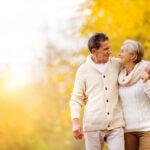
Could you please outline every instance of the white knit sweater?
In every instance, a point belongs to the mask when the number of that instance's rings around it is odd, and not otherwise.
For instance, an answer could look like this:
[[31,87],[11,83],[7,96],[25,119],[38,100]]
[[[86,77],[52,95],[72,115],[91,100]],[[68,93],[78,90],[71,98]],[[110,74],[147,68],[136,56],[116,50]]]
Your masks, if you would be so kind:
[[85,95],[88,96],[88,101],[86,105],[84,110],[84,114],[83,127],[84,131],[89,131],[104,130],[108,129],[109,130],[120,127],[124,127],[123,112],[122,114],[121,106],[118,94],[118,85],[117,80],[119,72],[120,66],[117,60],[115,59],[110,58],[109,62],[107,63],[106,63],[105,67],[104,72],[100,72],[100,71],[94,62],[92,61],[91,56],[88,56],[86,63],[80,66],[77,72],[74,88],[70,102],[71,114],[72,119],[76,118],[80,118],[80,115],[81,109],[83,105],[83,99]]
[[[147,81],[145,84],[140,78],[137,82],[131,85],[124,85],[126,86],[120,85],[119,88],[119,92],[121,99],[122,103],[122,107],[124,115],[125,123],[126,124],[125,128],[125,132],[145,131],[150,131],[150,81]],[[131,71],[131,76],[134,71],[134,69],[132,73]],[[134,80],[134,76],[132,76],[133,78]],[[141,71],[142,73],[142,70]],[[130,76],[129,77],[130,79]]]

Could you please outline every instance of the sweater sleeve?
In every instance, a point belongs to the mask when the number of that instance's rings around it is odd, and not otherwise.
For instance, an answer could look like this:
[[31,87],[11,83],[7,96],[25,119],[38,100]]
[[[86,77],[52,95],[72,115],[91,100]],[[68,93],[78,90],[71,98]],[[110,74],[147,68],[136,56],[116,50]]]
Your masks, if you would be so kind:
[[82,70],[81,72],[81,68],[79,68],[76,74],[75,82],[73,91],[70,101],[71,118],[72,119],[76,118],[80,118],[80,115],[83,104],[84,106],[83,99],[85,96],[85,83],[84,74]]
[[150,80],[146,81],[148,82],[143,83],[144,85],[144,91],[149,98],[150,98]]
[[150,65],[150,61],[143,60],[143,61],[147,66]]

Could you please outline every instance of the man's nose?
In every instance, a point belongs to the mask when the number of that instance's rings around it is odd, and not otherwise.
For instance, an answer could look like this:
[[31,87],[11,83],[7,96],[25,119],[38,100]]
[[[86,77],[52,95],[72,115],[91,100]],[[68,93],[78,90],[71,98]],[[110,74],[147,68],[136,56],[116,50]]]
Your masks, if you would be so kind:
[[112,52],[113,51],[109,50],[109,54],[112,54]]

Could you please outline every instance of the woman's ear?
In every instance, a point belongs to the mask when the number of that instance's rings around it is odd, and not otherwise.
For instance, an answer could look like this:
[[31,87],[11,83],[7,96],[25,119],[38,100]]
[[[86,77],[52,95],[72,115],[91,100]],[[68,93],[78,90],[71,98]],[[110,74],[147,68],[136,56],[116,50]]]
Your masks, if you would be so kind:
[[137,54],[136,53],[132,53],[131,59],[134,61],[137,59]]

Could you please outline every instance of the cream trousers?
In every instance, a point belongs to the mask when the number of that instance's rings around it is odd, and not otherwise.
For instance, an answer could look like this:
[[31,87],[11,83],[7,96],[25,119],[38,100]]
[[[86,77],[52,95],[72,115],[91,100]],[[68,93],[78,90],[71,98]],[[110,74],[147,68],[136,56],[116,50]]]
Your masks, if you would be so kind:
[[106,130],[87,132],[84,133],[85,142],[86,150],[103,150],[103,146],[105,141],[109,150],[124,150],[124,128],[118,128],[116,129],[110,130]]

